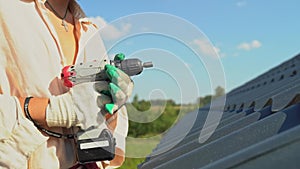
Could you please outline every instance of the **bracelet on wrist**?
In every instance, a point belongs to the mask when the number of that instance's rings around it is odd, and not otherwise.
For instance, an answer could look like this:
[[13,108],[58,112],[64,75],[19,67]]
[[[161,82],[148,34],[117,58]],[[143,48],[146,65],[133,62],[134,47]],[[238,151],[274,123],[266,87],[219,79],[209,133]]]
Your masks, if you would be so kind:
[[73,134],[63,134],[48,130],[42,127],[35,122],[32,118],[29,112],[29,104],[30,100],[34,97],[29,96],[31,97],[26,97],[25,101],[24,102],[24,110],[26,118],[28,118],[37,128],[45,133],[50,136],[58,138],[69,139],[74,139],[75,137],[75,135]]

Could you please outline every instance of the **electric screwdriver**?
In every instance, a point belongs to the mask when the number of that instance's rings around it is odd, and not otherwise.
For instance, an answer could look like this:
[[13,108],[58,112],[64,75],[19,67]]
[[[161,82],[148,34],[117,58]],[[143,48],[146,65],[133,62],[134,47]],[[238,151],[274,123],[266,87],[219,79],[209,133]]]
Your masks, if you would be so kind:
[[64,67],[61,74],[61,77],[64,81],[64,85],[68,87],[72,87],[77,84],[86,82],[90,82],[103,81],[108,79],[108,78],[105,72],[104,67],[106,64],[110,64],[120,69],[126,73],[127,75],[132,76],[140,74],[143,70],[143,68],[148,68],[153,66],[152,62],[148,62],[142,63],[142,61],[136,58],[130,58],[132,59],[118,60],[106,60],[100,61],[100,62],[96,60],[91,62],[76,64],[78,65],[72,65]]
[[[109,80],[107,76],[104,68],[106,64],[110,64],[118,68],[127,74],[127,75],[132,76],[140,74],[143,70],[145,68],[153,67],[152,62],[148,62],[142,63],[142,61],[136,58],[131,59],[119,60],[109,60],[97,61],[97,60],[90,62],[67,66],[62,69],[61,77],[64,81],[64,85],[71,88],[73,86],[81,83],[90,82],[104,81]],[[96,127],[93,127],[87,130],[79,130],[75,138],[78,161],[80,163],[86,163],[107,160],[112,160],[115,155],[115,139],[109,130],[106,129],[102,130]]]

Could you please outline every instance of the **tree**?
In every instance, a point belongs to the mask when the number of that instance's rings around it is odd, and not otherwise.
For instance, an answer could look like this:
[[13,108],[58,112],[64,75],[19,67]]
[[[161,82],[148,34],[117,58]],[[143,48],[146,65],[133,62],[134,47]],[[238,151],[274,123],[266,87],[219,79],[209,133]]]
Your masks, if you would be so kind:
[[213,95],[207,95],[203,97],[198,98],[198,100],[199,108],[204,106],[210,103],[212,99],[225,95],[225,89],[220,86],[218,86],[215,90],[215,94]]
[[220,86],[218,86],[215,90],[215,95],[214,96],[215,98],[218,97],[225,95],[225,89]]
[[138,95],[135,95],[132,102],[133,105],[136,106],[138,105],[138,101],[139,101]]
[[213,96],[211,95],[207,95],[203,97],[201,97],[198,99],[199,107],[199,108],[204,106],[210,103],[212,99]]

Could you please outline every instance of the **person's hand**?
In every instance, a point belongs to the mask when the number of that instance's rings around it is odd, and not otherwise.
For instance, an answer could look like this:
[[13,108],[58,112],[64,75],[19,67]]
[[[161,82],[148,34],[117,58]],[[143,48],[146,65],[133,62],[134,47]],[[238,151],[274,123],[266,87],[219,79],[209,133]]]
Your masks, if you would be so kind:
[[[105,65],[105,70],[110,82],[108,86],[109,96],[110,94],[113,102],[114,103],[111,103],[105,104],[105,109],[111,114],[112,114],[117,111],[120,107],[124,105],[130,96],[131,96],[134,85],[133,82],[129,76],[121,70],[111,65]],[[114,59],[115,60],[124,60],[125,56],[122,54],[117,54]],[[104,93],[108,93],[107,91]]]
[[[112,114],[115,112],[125,104],[127,100],[131,95],[134,85],[132,81],[128,75],[119,69],[111,65],[106,65],[105,70],[110,82],[103,81],[94,83],[84,83],[76,85],[68,92],[62,95],[50,97],[46,112],[46,122],[49,127],[65,127],[78,126],[82,128],[82,129],[86,129],[92,126],[96,126],[104,122],[104,118],[102,113],[102,109]],[[116,55],[115,60],[124,60],[124,55]]]
[[111,98],[103,94],[99,93],[99,91],[108,90],[108,82],[97,82],[95,83],[85,83],[76,85],[68,92],[62,95],[56,96],[51,97],[46,113],[46,121],[48,126],[52,127],[56,126],[65,127],[77,126],[83,128],[81,129],[86,129],[92,126],[96,126],[104,122],[104,118],[100,110],[103,109],[106,103],[111,103]]

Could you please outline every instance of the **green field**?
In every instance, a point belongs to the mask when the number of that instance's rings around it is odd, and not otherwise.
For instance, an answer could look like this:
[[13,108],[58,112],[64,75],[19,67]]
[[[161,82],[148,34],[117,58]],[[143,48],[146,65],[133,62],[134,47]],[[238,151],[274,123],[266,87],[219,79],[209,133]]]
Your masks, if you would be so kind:
[[[129,119],[133,118],[132,115],[136,116],[145,112],[148,114],[141,120],[150,121],[146,123],[136,122],[129,120],[129,131],[128,136],[126,142],[126,159],[123,165],[120,169],[136,169],[137,165],[141,164],[157,145],[160,141],[164,134],[174,125],[187,113],[192,111],[196,109],[197,105],[179,105],[175,104],[172,100],[162,101],[156,101],[154,106],[152,101],[152,106],[149,101],[139,101],[136,99],[131,105],[127,105]],[[165,102],[162,104],[159,102]],[[161,107],[158,105],[162,105]]]
[[160,135],[159,137],[155,137],[150,139],[145,139],[147,138],[142,139],[128,138],[126,144],[126,159],[122,167],[119,168],[121,169],[136,169],[138,164],[142,163],[145,159],[146,156],[149,155],[159,142],[161,138]]

